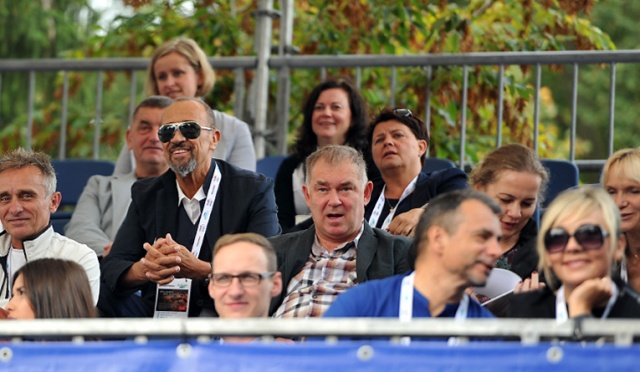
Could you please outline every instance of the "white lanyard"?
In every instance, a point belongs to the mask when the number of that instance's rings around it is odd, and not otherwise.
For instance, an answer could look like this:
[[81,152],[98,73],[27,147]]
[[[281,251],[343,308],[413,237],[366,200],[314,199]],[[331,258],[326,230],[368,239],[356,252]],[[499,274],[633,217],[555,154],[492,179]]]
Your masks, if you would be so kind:
[[197,231],[191,251],[196,259],[199,255],[208,223],[211,215],[211,211],[216,198],[219,185],[221,181],[221,174],[218,167],[216,165],[211,184],[209,188],[204,207],[202,211]]
[[[564,286],[561,286],[558,290],[556,297],[556,319],[557,323],[563,323],[569,319],[567,309],[565,298]],[[609,315],[615,303],[618,296],[618,289],[616,285],[612,281],[612,294],[600,319],[606,319]]]
[[[399,309],[399,320],[402,322],[409,322],[412,318],[415,271],[409,275],[404,277],[402,281],[401,286]],[[468,317],[469,301],[469,297],[467,294],[463,294],[463,296],[456,311],[454,319],[459,320],[463,320]],[[400,342],[404,345],[408,345],[410,342],[410,337],[403,337]],[[449,345],[457,344],[457,339],[452,337],[448,341]]]
[[[405,189],[402,194],[395,207],[391,209],[388,215],[385,219],[381,227],[383,230],[389,225],[393,218],[396,210],[400,203],[415,190],[418,176],[416,176],[409,184]],[[372,227],[376,227],[379,218],[385,205],[386,200],[385,196],[386,184],[383,188],[369,219],[369,223]]]
[[[175,278],[172,282],[162,285],[156,286],[156,297],[154,309],[154,318],[187,318],[189,310],[192,280],[187,278]],[[201,213],[200,220],[192,248],[191,253],[197,258],[200,252],[206,230],[207,225],[210,218],[212,208],[216,198],[221,178],[221,174],[217,165],[208,192],[204,207]]]

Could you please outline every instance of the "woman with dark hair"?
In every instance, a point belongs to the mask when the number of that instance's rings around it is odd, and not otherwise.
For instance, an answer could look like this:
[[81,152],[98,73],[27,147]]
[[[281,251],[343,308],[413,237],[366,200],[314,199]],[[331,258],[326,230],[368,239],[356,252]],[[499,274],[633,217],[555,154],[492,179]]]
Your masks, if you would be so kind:
[[[304,181],[304,161],[311,153],[320,148],[330,144],[351,146],[362,152],[369,166],[371,162],[365,135],[366,131],[367,117],[366,104],[359,91],[351,83],[344,79],[326,81],[316,86],[310,94],[303,108],[303,123],[299,129],[298,138],[293,147],[293,153],[283,161],[276,175],[275,186],[276,202],[278,206],[278,218],[284,233],[290,230],[296,223],[296,216],[305,215],[310,215],[310,211],[306,204],[302,190],[302,185]],[[368,166],[368,175],[370,180],[378,177],[375,167]]]
[[12,297],[6,307],[9,319],[51,319],[74,318],[93,318],[98,315],[93,303],[91,290],[85,270],[77,263],[66,260],[51,258],[45,258],[28,262],[15,273],[12,285]]
[[371,199],[365,210],[365,217],[371,226],[385,229],[396,235],[411,235],[429,200],[438,195],[452,190],[468,188],[466,174],[459,169],[454,168],[433,172],[427,174],[422,172],[429,144],[429,135],[426,125],[408,109],[385,109],[373,120],[368,131],[368,137],[374,162],[382,177],[377,180],[373,180],[374,186]]

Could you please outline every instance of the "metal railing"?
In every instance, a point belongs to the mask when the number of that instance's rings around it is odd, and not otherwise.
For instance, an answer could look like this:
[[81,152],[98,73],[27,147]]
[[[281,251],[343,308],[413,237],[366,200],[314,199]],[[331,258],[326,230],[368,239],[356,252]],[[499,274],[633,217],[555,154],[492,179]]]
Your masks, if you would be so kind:
[[229,336],[298,338],[302,336],[309,337],[329,337],[329,341],[340,337],[371,338],[388,338],[393,342],[399,342],[401,337],[440,338],[453,337],[494,339],[499,340],[516,339],[525,345],[534,345],[544,341],[557,340],[575,340],[577,336],[591,340],[595,339],[621,346],[629,346],[640,338],[640,320],[618,319],[586,319],[577,322],[572,320],[562,323],[547,319],[468,319],[462,322],[454,319],[418,318],[406,323],[394,318],[347,318],[261,319],[257,318],[243,319],[193,318],[189,319],[108,319],[41,320],[5,322],[0,330],[0,339],[39,339],[68,337],[80,340],[86,338],[122,338],[141,340],[156,338],[202,339]]
[[[577,164],[581,169],[598,169],[606,159],[592,160],[576,159],[575,149],[578,105],[577,100],[579,69],[581,65],[609,65],[609,101],[607,150],[610,155],[613,151],[613,137],[615,126],[615,97],[616,65],[622,63],[640,63],[640,51],[632,50],[616,51],[517,52],[422,55],[351,55],[329,56],[271,56],[268,60],[269,69],[278,71],[298,69],[320,69],[324,77],[328,68],[355,68],[356,84],[360,83],[362,69],[374,67],[389,67],[391,75],[389,103],[394,106],[397,89],[395,77],[398,68],[409,67],[424,67],[427,79],[424,122],[431,123],[430,88],[433,68],[439,66],[461,66],[464,72],[461,83],[462,88],[461,117],[459,124],[461,128],[460,167],[464,167],[465,156],[467,91],[469,87],[468,70],[474,66],[499,66],[498,106],[496,110],[496,145],[502,144],[502,121],[504,90],[504,67],[512,65],[527,65],[535,67],[534,108],[534,147],[537,152],[540,130],[540,94],[542,65],[569,65],[573,68],[569,159]],[[26,145],[30,146],[32,132],[36,74],[41,72],[64,71],[61,104],[61,123],[66,124],[69,83],[68,72],[77,71],[95,72],[97,76],[94,139],[94,158],[98,158],[100,123],[102,112],[103,73],[107,71],[124,71],[132,74],[129,111],[131,115],[134,106],[136,93],[135,71],[145,70],[149,60],[145,58],[110,58],[104,59],[69,60],[53,59],[29,60],[0,60],[0,77],[12,73],[29,73],[27,134]],[[241,113],[244,103],[244,70],[258,68],[258,57],[221,57],[209,59],[212,65],[217,70],[233,70],[235,79],[234,110]],[[278,89],[277,106],[277,115],[286,117],[289,107],[289,89]],[[63,158],[66,145],[66,125],[61,125],[59,157]],[[272,131],[281,135],[286,132],[287,123],[278,117]],[[278,138],[278,148],[282,151],[285,138]],[[287,84],[286,78],[279,74],[278,84]],[[255,137],[264,137],[267,133],[263,131],[254,132]],[[261,147],[257,153],[262,155],[265,149]],[[261,104],[259,110],[267,110]]]

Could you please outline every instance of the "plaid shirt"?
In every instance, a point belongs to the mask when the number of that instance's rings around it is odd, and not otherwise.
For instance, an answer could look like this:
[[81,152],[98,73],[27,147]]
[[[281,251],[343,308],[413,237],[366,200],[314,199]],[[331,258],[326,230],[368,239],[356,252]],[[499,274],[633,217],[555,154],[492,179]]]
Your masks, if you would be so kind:
[[329,252],[321,246],[316,236],[313,244],[311,253],[307,262],[299,273],[291,279],[287,288],[287,294],[280,306],[273,316],[277,318],[292,318],[320,317],[329,307],[338,295],[357,284],[356,265],[357,247],[358,241],[362,234],[363,227],[354,241],[346,243]]

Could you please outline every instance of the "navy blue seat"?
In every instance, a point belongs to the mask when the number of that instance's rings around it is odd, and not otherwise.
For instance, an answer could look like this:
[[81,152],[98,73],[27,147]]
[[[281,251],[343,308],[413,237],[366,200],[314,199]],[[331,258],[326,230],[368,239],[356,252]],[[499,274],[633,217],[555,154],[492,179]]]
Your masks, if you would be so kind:
[[449,159],[435,158],[426,158],[425,164],[424,164],[421,172],[428,173],[435,171],[447,169],[451,168],[455,168],[455,163]]
[[264,175],[273,179],[275,179],[276,175],[281,163],[288,155],[275,155],[273,156],[268,156],[261,159],[257,161],[256,168],[256,172]]
[[544,200],[542,204],[543,209],[549,205],[558,194],[565,190],[578,186],[579,182],[579,171],[576,165],[570,161],[553,159],[541,159],[541,162],[548,171],[550,177],[548,187],[546,191]]
[[56,173],[57,179],[57,191],[61,192],[62,196],[62,201],[57,211],[51,215],[51,222],[56,232],[64,235],[64,227],[69,221],[81,194],[89,178],[94,175],[103,175],[107,176],[112,174],[115,166],[114,162],[106,160],[76,159],[69,159],[65,160],[52,160],[52,164]]

